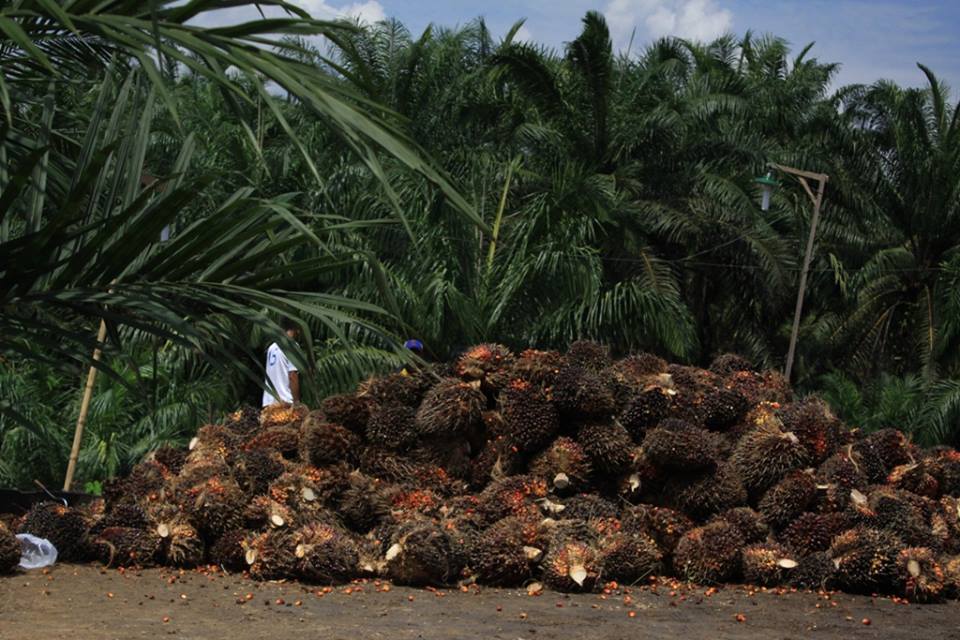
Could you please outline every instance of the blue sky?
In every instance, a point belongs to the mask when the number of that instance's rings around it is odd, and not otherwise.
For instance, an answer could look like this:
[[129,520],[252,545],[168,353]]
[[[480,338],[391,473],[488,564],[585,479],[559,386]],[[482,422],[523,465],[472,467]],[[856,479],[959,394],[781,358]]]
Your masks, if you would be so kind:
[[[882,77],[907,85],[923,85],[924,79],[915,62],[924,62],[952,87],[955,96],[960,90],[960,0],[593,0],[514,0],[510,1],[426,0],[290,0],[322,19],[346,14],[371,21],[387,16],[399,18],[416,34],[431,23],[452,27],[483,15],[494,34],[503,34],[517,19],[526,18],[522,37],[558,48],[577,35],[583,13],[594,8],[606,14],[616,46],[626,48],[633,33],[635,49],[658,37],[666,34],[705,40],[728,31],[740,34],[750,29],[757,33],[772,33],[788,39],[796,51],[811,41],[817,42],[811,54],[823,61],[843,63],[836,84],[873,81]],[[220,13],[213,22],[227,22],[254,17],[232,9]]]

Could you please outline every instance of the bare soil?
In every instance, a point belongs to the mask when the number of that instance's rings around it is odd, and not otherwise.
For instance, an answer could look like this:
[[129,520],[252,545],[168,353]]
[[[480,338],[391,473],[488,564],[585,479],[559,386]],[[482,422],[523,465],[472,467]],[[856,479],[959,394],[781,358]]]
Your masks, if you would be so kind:
[[747,588],[731,586],[718,590],[669,584],[617,589],[607,594],[564,595],[548,591],[532,598],[526,591],[471,587],[466,591],[404,588],[369,582],[337,587],[327,593],[320,587],[293,582],[261,583],[221,572],[105,569],[91,565],[60,565],[45,572],[36,571],[0,578],[0,640],[63,639],[78,640],[158,638],[249,640],[300,640],[487,638],[515,640],[593,638],[608,640],[647,638],[761,638],[765,640],[788,638],[960,639],[960,602],[929,605],[903,604],[888,598],[836,594],[755,592]]

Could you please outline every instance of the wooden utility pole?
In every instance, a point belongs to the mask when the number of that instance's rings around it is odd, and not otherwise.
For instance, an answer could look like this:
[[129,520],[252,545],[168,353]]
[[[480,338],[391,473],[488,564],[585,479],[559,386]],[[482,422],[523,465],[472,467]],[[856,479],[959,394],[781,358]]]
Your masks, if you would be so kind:
[[[97,373],[97,368],[94,363],[89,370],[81,402],[80,410],[77,422],[63,488],[64,491],[70,491],[81,444],[82,438],[91,400]],[[97,339],[97,345],[94,350],[92,358],[95,364],[101,357],[101,347],[106,337],[106,326],[105,321],[101,319]]]
[[[790,381],[795,354],[809,268],[811,264],[814,242],[825,188],[829,175],[810,172],[772,163],[772,167],[796,177],[813,203],[814,209],[801,273],[793,323],[785,367],[784,374],[786,381]],[[807,180],[816,180],[818,184],[816,194],[811,188]]]

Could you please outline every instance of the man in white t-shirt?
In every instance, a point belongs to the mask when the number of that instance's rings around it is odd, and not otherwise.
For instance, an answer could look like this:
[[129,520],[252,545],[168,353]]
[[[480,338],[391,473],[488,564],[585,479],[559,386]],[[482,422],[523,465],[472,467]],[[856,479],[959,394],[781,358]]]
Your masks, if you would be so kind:
[[[296,367],[289,359],[278,344],[274,341],[267,350],[266,365],[267,389],[263,392],[262,407],[279,402],[290,403],[300,402],[300,391],[298,371]],[[291,320],[285,319],[282,324],[287,336],[293,340],[297,340],[299,336],[299,327]],[[270,387],[276,392],[276,397],[269,391]]]

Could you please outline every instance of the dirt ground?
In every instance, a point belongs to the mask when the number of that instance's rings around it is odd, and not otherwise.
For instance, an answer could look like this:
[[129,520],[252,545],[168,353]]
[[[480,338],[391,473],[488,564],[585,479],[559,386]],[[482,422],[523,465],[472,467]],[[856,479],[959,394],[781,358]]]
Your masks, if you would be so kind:
[[45,573],[36,571],[0,578],[0,640],[15,640],[67,638],[77,640],[155,638],[250,640],[267,638],[319,640],[477,638],[516,640],[590,638],[609,640],[648,638],[761,638],[768,640],[787,638],[923,638],[960,638],[960,604],[908,605],[881,598],[835,594],[756,592],[732,586],[717,590],[660,585],[616,589],[607,594],[565,595],[547,591],[533,598],[524,591],[472,587],[466,591],[403,588],[370,582],[337,587],[326,594],[323,588],[295,583],[260,583],[218,572],[162,570],[107,570],[91,565],[59,565]]

